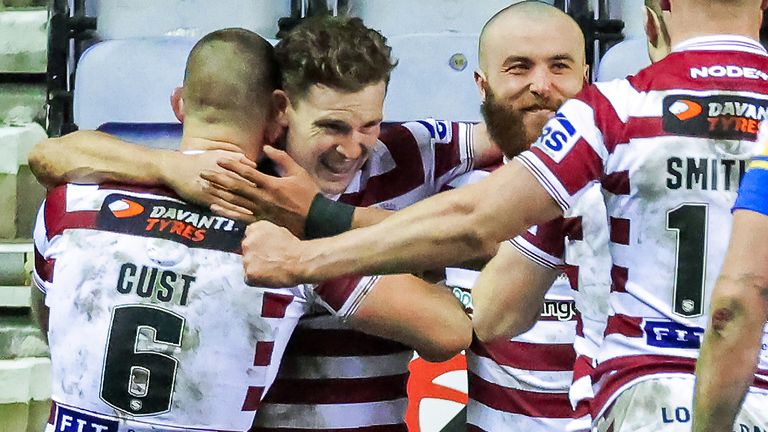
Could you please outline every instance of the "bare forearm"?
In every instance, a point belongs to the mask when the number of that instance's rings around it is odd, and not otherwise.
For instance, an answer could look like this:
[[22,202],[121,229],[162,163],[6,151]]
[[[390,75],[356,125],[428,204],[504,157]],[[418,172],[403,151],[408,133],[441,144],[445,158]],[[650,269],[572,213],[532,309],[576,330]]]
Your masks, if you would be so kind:
[[[766,316],[765,300],[751,282],[730,280],[717,288],[722,290],[712,303],[713,317],[705,336],[697,366],[697,380],[694,416],[694,430],[698,432],[717,432],[731,429],[748,388],[753,380]],[[725,276],[720,280],[728,280]]]
[[371,226],[381,222],[382,221],[395,213],[394,211],[391,211],[373,207],[359,207],[354,210],[352,225],[351,228],[356,229]]
[[351,231],[336,237],[307,242],[302,245],[300,279],[318,281],[349,274],[380,274],[410,272],[438,268],[493,254],[499,241],[515,236],[530,225],[549,220],[560,214],[560,209],[527,170],[518,164],[511,163],[497,171],[482,182],[435,196],[399,212],[374,226]]
[[314,280],[323,280],[349,274],[382,274],[412,272],[441,267],[476,257],[494,242],[483,239],[484,233],[477,229],[485,224],[475,222],[470,208],[462,204],[457,204],[455,197],[450,196],[457,190],[413,206],[396,214],[376,225],[351,231],[335,237],[306,242],[302,253],[304,266],[309,272],[307,276]]
[[559,273],[555,270],[540,266],[518,252],[509,242],[504,242],[497,254],[482,271],[472,291],[472,297],[474,309],[473,324],[477,337],[484,342],[490,342],[499,338],[510,338],[526,332],[533,325],[540,314],[542,302],[545,294]]
[[117,182],[135,184],[155,185],[163,182],[161,167],[165,158],[169,157],[174,152],[147,149],[147,147],[132,144],[125,142],[106,134],[94,131],[80,131],[58,138],[50,138],[36,145],[29,157],[30,168],[40,182],[48,187],[69,182],[98,183],[107,182]]
[[365,299],[358,310],[350,319],[350,324],[360,331],[400,342],[414,348],[421,356],[430,361],[442,361],[450,358],[469,346],[472,336],[472,325],[462,306],[447,288],[435,285],[410,275],[389,275],[381,278]]
[[768,315],[768,217],[750,211],[741,210],[734,212],[734,224],[729,247],[719,280],[714,290],[711,306],[710,324],[705,336],[697,366],[697,381],[694,412],[694,430],[700,432],[731,430],[740,405],[753,378],[764,325]]

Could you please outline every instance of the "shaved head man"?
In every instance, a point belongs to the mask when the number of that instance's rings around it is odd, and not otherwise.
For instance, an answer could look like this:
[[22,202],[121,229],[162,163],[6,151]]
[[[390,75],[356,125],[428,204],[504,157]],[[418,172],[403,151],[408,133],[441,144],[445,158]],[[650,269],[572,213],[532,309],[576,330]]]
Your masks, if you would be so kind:
[[575,21],[565,13],[545,3],[534,1],[527,1],[512,5],[500,11],[489,20],[482,30],[479,45],[479,69],[474,75],[483,99],[482,112],[492,139],[499,145],[507,156],[511,157],[526,149],[540,134],[543,126],[566,99],[576,94],[584,84],[588,69],[585,62],[585,45],[583,33]]

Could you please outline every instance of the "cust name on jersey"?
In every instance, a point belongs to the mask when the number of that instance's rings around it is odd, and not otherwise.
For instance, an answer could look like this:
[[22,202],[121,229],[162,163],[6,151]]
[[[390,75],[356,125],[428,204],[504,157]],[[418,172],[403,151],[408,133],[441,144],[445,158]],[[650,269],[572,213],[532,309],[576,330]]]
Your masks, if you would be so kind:
[[197,277],[167,270],[130,263],[124,263],[120,269],[116,289],[121,294],[128,294],[133,293],[142,298],[152,299],[159,302],[169,303],[174,302],[176,296],[176,303],[183,306],[187,304],[189,290],[191,283],[195,281]]
[[218,216],[202,216],[197,213],[172,207],[154,206],[147,221],[146,231],[152,231],[167,232],[171,234],[175,234],[196,242],[204,241],[208,229],[231,231],[235,228],[235,222],[230,219]]
[[742,178],[747,169],[747,162],[743,160],[698,158],[687,157],[689,158],[672,157],[667,159],[667,172],[666,185],[669,190],[676,190],[683,188],[691,190],[732,191],[737,191]]

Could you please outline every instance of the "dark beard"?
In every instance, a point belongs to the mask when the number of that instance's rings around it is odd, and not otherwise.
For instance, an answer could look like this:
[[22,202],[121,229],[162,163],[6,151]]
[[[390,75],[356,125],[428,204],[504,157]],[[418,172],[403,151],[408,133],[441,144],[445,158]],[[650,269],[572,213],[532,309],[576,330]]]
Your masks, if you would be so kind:
[[481,112],[484,119],[489,136],[501,150],[507,158],[511,158],[528,149],[530,145],[530,141],[526,135],[526,129],[523,120],[523,112],[513,109],[509,105],[499,101],[491,90],[485,87],[485,100],[481,106]]

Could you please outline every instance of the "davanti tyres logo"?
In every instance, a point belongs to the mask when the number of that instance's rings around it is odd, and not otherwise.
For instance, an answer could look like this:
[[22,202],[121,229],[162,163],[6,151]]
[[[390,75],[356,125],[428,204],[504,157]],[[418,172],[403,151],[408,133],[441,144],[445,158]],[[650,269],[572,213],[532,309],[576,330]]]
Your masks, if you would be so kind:
[[703,109],[701,105],[695,102],[685,99],[680,99],[672,104],[669,108],[670,113],[671,113],[681,121],[685,121],[694,118],[702,113]]
[[113,215],[118,218],[126,218],[133,217],[139,215],[144,212],[144,207],[140,204],[130,200],[123,198],[110,203],[108,206]]

